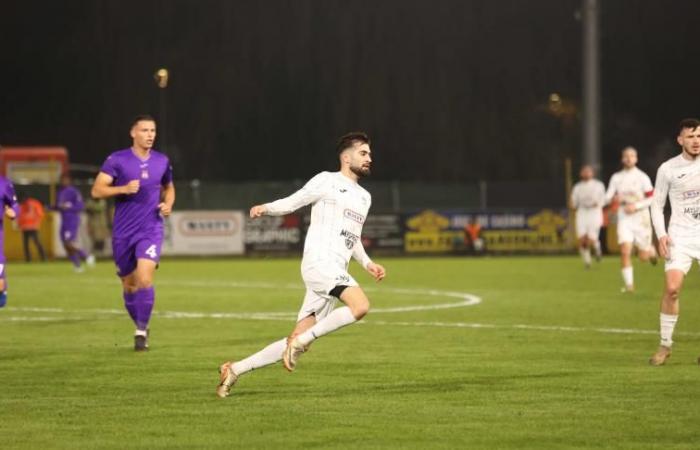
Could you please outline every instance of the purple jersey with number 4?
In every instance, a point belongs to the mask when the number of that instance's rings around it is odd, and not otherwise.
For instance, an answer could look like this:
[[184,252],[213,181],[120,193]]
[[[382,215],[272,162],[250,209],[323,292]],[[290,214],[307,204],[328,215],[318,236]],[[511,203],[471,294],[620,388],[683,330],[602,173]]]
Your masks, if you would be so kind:
[[[0,210],[1,208],[0,217],[0,264],[4,264],[6,260],[4,253],[4,224],[3,224],[5,216],[4,211],[6,205],[13,209],[16,215],[19,213],[19,207],[16,196],[14,186],[7,178],[0,176]],[[0,277],[4,276],[4,268],[0,270]]]
[[128,148],[114,152],[106,159],[100,171],[113,177],[112,186],[123,186],[134,180],[140,180],[140,186],[137,193],[119,195],[115,197],[115,211],[113,225],[113,254],[120,276],[125,276],[134,271],[138,258],[145,258],[158,262],[163,236],[163,220],[158,206],[161,201],[161,187],[172,183],[172,168],[166,155],[151,149],[148,157],[143,159],[136,155],[132,149]]
[[135,194],[115,196],[115,206],[113,239],[127,238],[137,233],[155,231],[162,232],[162,226],[163,220],[160,214],[158,206],[161,201],[161,187],[169,184],[172,180],[172,168],[166,155],[154,150],[150,151],[149,155],[145,160],[138,157],[131,148],[114,152],[106,160],[102,166],[101,171],[113,177],[113,186],[122,186],[133,180],[140,180],[140,190]]

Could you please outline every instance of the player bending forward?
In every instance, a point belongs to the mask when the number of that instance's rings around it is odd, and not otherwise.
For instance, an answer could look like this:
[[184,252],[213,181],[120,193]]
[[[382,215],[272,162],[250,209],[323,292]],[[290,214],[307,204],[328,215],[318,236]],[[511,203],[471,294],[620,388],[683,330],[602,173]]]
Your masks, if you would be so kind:
[[621,271],[624,284],[622,292],[634,292],[634,278],[631,257],[633,245],[637,247],[639,260],[643,261],[650,261],[656,265],[656,253],[652,243],[652,230],[649,212],[649,206],[652,200],[653,188],[651,181],[645,173],[636,167],[638,159],[636,150],[632,147],[626,147],[622,152],[622,159],[623,169],[615,173],[611,178],[606,195],[606,203],[610,203],[615,197],[619,202],[619,208],[617,218],[617,232],[621,258]]
[[[682,150],[680,154],[664,162],[659,168],[657,173],[654,200],[651,207],[652,220],[659,242],[659,252],[665,259],[665,286],[660,307],[660,347],[650,360],[650,364],[656,366],[662,365],[671,355],[672,337],[679,313],[679,295],[684,279],[694,260],[700,260],[700,119],[684,119],[680,124],[677,140]],[[667,196],[670,200],[671,216],[667,234],[664,219],[664,208]]]
[[603,208],[605,201],[605,187],[602,182],[594,178],[594,169],[589,165],[585,165],[581,168],[580,175],[581,180],[574,186],[571,196],[571,206],[576,209],[576,232],[580,253],[586,268],[590,268],[591,260],[591,247],[598,262],[601,257],[601,248],[599,236],[603,220]]
[[[355,132],[341,137],[337,146],[340,162],[340,172],[323,172],[315,176],[302,188],[290,196],[273,202],[252,207],[250,211],[251,219],[266,215],[283,215],[288,214],[308,204],[312,204],[310,225],[305,242],[301,271],[306,288],[306,292],[294,329],[289,337],[280,339],[244,360],[226,362],[220,368],[220,383],[217,389],[217,395],[222,398],[229,395],[230,389],[241,375],[251,371],[283,360],[284,367],[290,372],[295,369],[299,356],[306,351],[311,343],[318,338],[361,319],[369,311],[369,300],[358,284],[347,271],[350,257],[354,258],[379,282],[385,277],[385,268],[371,260],[366,253],[361,242],[361,233],[371,202],[371,195],[358,184],[358,180],[370,174],[371,158],[370,141],[365,133]],[[340,299],[346,305],[335,309],[336,299]]]

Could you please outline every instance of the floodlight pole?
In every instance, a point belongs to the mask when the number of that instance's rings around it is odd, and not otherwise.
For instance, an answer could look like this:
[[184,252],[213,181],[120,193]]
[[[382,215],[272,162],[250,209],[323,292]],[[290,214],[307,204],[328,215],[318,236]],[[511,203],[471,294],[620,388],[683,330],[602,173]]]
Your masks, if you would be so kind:
[[583,115],[582,122],[583,130],[582,163],[591,165],[598,174],[601,169],[600,118],[601,117],[600,104],[600,67],[599,44],[599,11],[598,0],[582,0],[582,23],[583,59],[582,63],[583,71],[582,75],[583,81]]

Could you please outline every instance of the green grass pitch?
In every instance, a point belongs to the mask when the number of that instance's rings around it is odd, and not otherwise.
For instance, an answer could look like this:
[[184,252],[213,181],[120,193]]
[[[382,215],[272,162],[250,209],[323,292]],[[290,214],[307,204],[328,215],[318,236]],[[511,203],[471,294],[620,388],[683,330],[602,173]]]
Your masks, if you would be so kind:
[[444,292],[470,293],[483,299],[479,304],[454,308],[370,313],[363,324],[350,326],[319,340],[300,360],[297,371],[290,375],[278,364],[243,376],[227,400],[215,397],[219,363],[249,355],[289,332],[303,293],[298,259],[164,260],[156,276],[157,294],[150,353],[134,354],[131,322],[123,308],[119,284],[112,265],[106,261],[84,274],[73,274],[68,263],[8,264],[10,291],[8,306],[0,310],[0,445],[3,449],[104,448],[124,449],[255,448],[696,448],[700,447],[700,307],[700,278],[694,268],[685,285],[673,356],[665,367],[651,368],[646,361],[657,346],[658,304],[664,269],[636,263],[637,293],[619,294],[621,283],[617,259],[610,257],[586,272],[574,256],[564,257],[376,259],[387,267],[389,277],[378,286],[353,263],[351,271],[368,292],[374,308],[386,309],[460,302]]

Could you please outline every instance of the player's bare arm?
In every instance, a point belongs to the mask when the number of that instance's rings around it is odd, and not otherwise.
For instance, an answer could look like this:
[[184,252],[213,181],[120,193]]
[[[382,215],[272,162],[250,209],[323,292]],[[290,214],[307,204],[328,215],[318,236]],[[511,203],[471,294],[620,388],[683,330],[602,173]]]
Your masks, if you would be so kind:
[[672,244],[671,238],[667,235],[658,239],[658,245],[659,253],[664,259],[668,259],[670,255],[669,249]]
[[4,212],[7,217],[13,220],[16,218],[16,213],[14,209],[13,209],[9,206],[5,205]]
[[367,265],[366,269],[374,278],[378,282],[382,281],[386,277],[386,272],[385,268],[381,265],[373,262],[371,262]]
[[250,213],[250,218],[257,218],[263,216],[267,211],[267,209],[265,205],[254,205],[250,210],[249,215]]
[[113,197],[114,196],[127,194],[128,195],[134,194],[138,192],[140,187],[140,182],[138,179],[129,181],[126,185],[118,186],[112,186],[113,177],[103,172],[100,172],[94,182],[91,192],[92,197],[98,199]]
[[170,183],[162,188],[162,202],[158,205],[160,212],[160,214],[166,217],[170,215],[175,201],[175,189],[173,183]]

